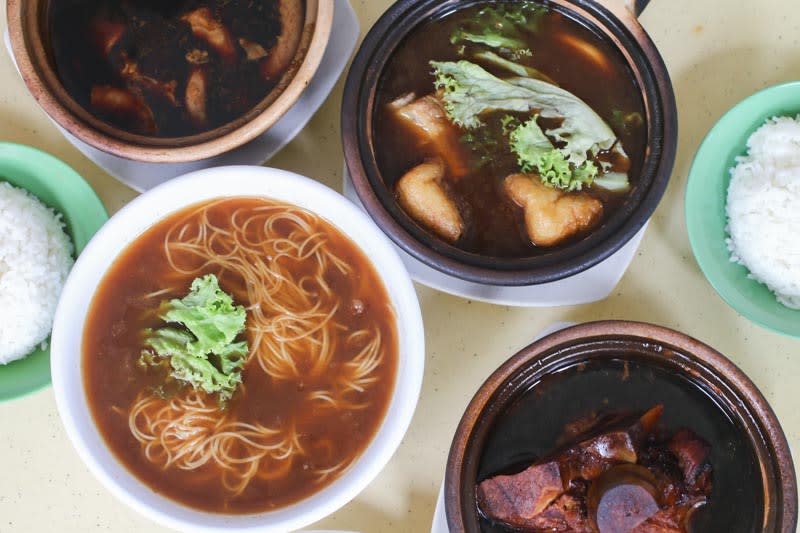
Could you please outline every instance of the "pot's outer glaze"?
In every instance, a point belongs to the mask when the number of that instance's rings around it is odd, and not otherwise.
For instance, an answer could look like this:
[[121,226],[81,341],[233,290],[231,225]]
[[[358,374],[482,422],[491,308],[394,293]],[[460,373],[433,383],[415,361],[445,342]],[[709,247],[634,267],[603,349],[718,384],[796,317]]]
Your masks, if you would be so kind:
[[444,491],[447,520],[451,533],[479,532],[475,499],[475,478],[487,433],[497,418],[518,394],[525,384],[579,361],[591,361],[593,351],[601,358],[609,351],[630,352],[625,358],[637,362],[652,361],[696,382],[743,428],[752,447],[762,476],[764,499],[763,526],[759,533],[795,533],[797,526],[797,484],[795,471],[787,440],[773,411],[754,383],[735,365],[719,352],[695,339],[671,329],[649,324],[624,321],[599,321],[567,328],[536,341],[513,356],[485,381],[467,407],[456,431],[447,462]]
[[303,25],[303,34],[292,62],[273,90],[252,109],[239,118],[212,130],[191,136],[168,138],[149,137],[124,131],[96,118],[80,105],[69,95],[60,82],[51,61],[47,19],[50,0],[7,0],[6,7],[9,34],[15,61],[28,90],[51,119],[68,132],[87,144],[116,156],[138,161],[158,163],[175,163],[201,160],[227,152],[261,135],[281,118],[298,99],[316,72],[330,37],[333,15],[333,0],[305,0],[305,19]]
[[[345,87],[342,110],[342,137],[346,163],[357,194],[370,215],[398,246],[420,261],[448,275],[486,285],[517,286],[546,283],[574,275],[606,259],[628,242],[647,221],[657,206],[666,188],[674,163],[677,139],[677,114],[673,88],[665,65],[655,46],[638,22],[633,11],[618,5],[612,10],[590,0],[552,0],[548,4],[567,13],[600,34],[619,50],[631,70],[641,93],[646,115],[648,141],[639,180],[622,207],[584,239],[572,245],[529,258],[502,259],[468,253],[433,237],[413,223],[397,204],[379,172],[373,148],[372,120],[379,80],[385,64],[408,33],[422,22],[483,1],[479,0],[400,0],[384,13],[367,35],[352,64]],[[643,9],[647,2],[631,4],[634,9]]]

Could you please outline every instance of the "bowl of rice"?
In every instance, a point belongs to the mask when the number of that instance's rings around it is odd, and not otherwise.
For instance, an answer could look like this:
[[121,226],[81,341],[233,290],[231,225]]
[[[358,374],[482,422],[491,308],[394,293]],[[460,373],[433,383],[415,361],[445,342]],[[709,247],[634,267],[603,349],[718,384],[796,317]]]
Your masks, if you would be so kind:
[[31,147],[9,143],[0,143],[0,401],[10,400],[38,390],[50,383],[49,336],[61,289],[76,257],[108,217],[103,204],[83,178],[67,165],[54,157]]
[[717,293],[737,312],[757,324],[773,331],[800,338],[800,238],[796,235],[800,222],[800,82],[790,82],[765,89],[745,99],[726,113],[709,132],[698,150],[690,171],[685,194],[685,217],[691,247],[701,269]]

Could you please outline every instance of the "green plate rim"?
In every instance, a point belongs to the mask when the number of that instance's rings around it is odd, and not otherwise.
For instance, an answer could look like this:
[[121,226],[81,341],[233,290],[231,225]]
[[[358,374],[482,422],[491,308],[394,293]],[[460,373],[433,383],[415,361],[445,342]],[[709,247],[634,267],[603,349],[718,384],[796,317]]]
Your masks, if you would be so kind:
[[[719,275],[720,270],[712,267],[716,261],[712,256],[711,252],[702,246],[703,234],[701,214],[691,209],[690,205],[702,191],[699,167],[705,159],[716,156],[717,148],[717,136],[742,114],[755,116],[755,112],[747,112],[749,107],[758,104],[759,113],[752,123],[745,139],[769,118],[781,115],[780,111],[771,112],[770,101],[775,94],[785,92],[796,96],[796,105],[789,112],[800,116],[800,81],[790,81],[761,89],[737,103],[720,117],[707,133],[696,152],[688,174],[684,198],[684,216],[689,241],[694,257],[706,279],[718,295],[735,311],[752,322],[765,329],[791,338],[800,338],[800,310],[794,310],[787,307],[788,312],[797,315],[798,325],[797,330],[789,330],[763,319],[753,311],[754,307],[740,305],[739,301],[726,291],[722,285],[723,276]],[[747,278],[742,282],[760,290],[767,291],[774,300],[776,305],[781,305],[770,290],[763,284],[755,280]],[[727,165],[724,170],[723,181],[726,191],[730,180],[729,169],[733,165]],[[730,268],[738,269],[743,273],[747,273],[747,268],[736,263],[730,263]],[[736,153],[743,156],[747,151],[744,143]],[[727,200],[722,200],[723,208]],[[724,243],[725,233],[720,243]]]
[[[64,209],[44,203],[62,214],[65,219],[81,220],[81,235],[73,235],[72,228],[66,228],[75,248],[74,257],[79,255],[97,231],[108,219],[108,213],[102,201],[92,187],[75,169],[56,157],[35,147],[17,143],[0,141],[0,161],[7,162],[21,168],[26,168],[30,173],[42,176],[42,182],[55,189],[71,189],[80,199],[80,205]],[[48,335],[46,349],[36,349],[23,359],[0,366],[0,373],[12,365],[26,365],[25,361],[32,357],[38,358],[29,371],[34,373],[29,386],[11,390],[0,388],[0,403],[7,402],[34,394],[51,384],[50,363],[50,339]],[[27,190],[39,198],[22,183],[0,173],[0,182],[10,182],[13,186]],[[49,167],[47,176],[42,173],[43,167]],[[81,214],[67,216],[66,210]]]

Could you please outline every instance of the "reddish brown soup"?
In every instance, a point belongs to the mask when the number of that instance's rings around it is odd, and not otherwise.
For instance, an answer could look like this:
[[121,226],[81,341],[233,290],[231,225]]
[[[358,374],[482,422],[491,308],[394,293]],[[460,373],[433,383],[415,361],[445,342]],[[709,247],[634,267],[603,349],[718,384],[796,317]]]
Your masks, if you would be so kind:
[[[285,506],[315,493],[338,477],[363,452],[382,422],[393,390],[398,360],[398,341],[395,316],[386,290],[373,266],[355,244],[327,222],[299,208],[264,199],[235,198],[194,205],[160,221],[129,245],[102,279],[89,310],[83,338],[82,366],[87,396],[96,425],[113,453],[129,470],[152,489],[182,503],[201,510],[226,513],[253,513]],[[164,326],[155,313],[161,301],[185,296],[194,277],[215,273],[223,290],[248,309],[245,336],[252,350],[243,370],[243,384],[223,408],[213,396],[195,392],[188,386],[163,386],[165,373],[139,367],[143,329]],[[193,448],[194,460],[209,452],[222,431],[213,427],[223,418],[238,436],[217,444],[231,457],[267,454],[226,474],[214,457],[191,469],[185,456],[179,458],[177,436],[166,428],[181,413],[169,409],[170,402],[203,402],[209,423],[195,425],[207,448]],[[253,283],[247,284],[233,263],[226,264],[224,257],[240,257],[272,283],[272,296],[255,301]],[[172,460],[168,461],[165,446],[151,445],[133,434],[128,420],[137,401],[147,403],[146,416],[165,418],[159,426],[148,426],[141,414],[134,425],[152,439],[170,441]],[[297,340],[299,316],[313,317],[302,340]],[[198,254],[197,243],[208,243],[211,254]],[[268,348],[277,346],[288,357],[280,359]],[[263,446],[256,449],[239,436]],[[329,341],[328,352],[319,346]],[[320,316],[329,318],[322,328]],[[286,338],[276,343],[277,334]]]

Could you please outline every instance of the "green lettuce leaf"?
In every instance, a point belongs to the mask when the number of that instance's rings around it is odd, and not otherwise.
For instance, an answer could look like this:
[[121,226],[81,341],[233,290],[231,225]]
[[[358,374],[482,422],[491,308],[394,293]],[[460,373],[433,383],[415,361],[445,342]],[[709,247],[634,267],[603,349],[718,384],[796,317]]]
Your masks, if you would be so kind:
[[505,49],[524,55],[530,55],[531,53],[525,41],[525,33],[536,33],[541,18],[547,9],[537,3],[529,1],[488,6],[480,10],[474,18],[463,23],[452,32],[450,39],[451,44],[466,41],[487,46],[492,48]]
[[220,289],[216,276],[209,275],[193,280],[189,294],[182,299],[175,299],[162,303],[159,316],[164,322],[181,327],[166,326],[155,330],[149,329],[144,332],[143,350],[139,362],[144,367],[164,366],[164,362],[168,361],[172,378],[210,394],[218,393],[221,402],[230,399],[241,381],[241,373],[248,351],[247,342],[234,342],[235,338],[244,331],[246,316],[244,306],[235,306],[232,297]]
[[190,384],[196,389],[201,389],[209,394],[218,393],[220,400],[224,402],[229,399],[242,381],[241,372],[247,353],[247,342],[241,342],[227,350],[224,357],[217,353],[218,367],[209,359],[187,351],[173,352],[169,362],[173,370],[171,374],[175,379]]
[[523,169],[537,168],[546,184],[568,190],[578,190],[585,184],[590,184],[599,171],[592,159],[602,151],[612,150],[624,156],[624,152],[613,131],[593,109],[575,95],[550,83],[529,77],[517,77],[504,80],[493,75],[478,65],[463,59],[457,62],[431,62],[434,70],[436,88],[440,90],[448,117],[457,125],[469,130],[483,126],[481,115],[494,111],[502,111],[526,113],[533,112],[546,121],[547,126],[542,130],[533,118],[517,128],[511,135],[511,148],[516,154]]
[[564,143],[565,147],[560,150],[577,167],[582,165],[590,155],[597,155],[600,151],[614,149],[621,155],[625,155],[615,133],[590,106],[571,93],[554,85],[535,79],[522,77],[509,79],[508,83],[514,86],[530,90],[534,101],[533,109],[538,109],[541,118],[561,120],[560,125],[547,128],[544,132],[557,143]]
[[[533,168],[538,166],[537,162],[551,153],[557,151],[538,125],[534,118],[522,124],[509,128],[509,134],[510,146],[512,150],[518,157],[518,163],[523,172],[530,172]],[[508,119],[503,122],[508,123]]]
[[168,327],[164,327],[155,330],[149,329],[144,332],[146,336],[144,342],[145,347],[150,348],[154,354],[165,354],[174,353],[187,350],[187,346],[196,338],[192,334],[184,330]]
[[612,192],[624,192],[630,189],[630,185],[627,178],[627,174],[619,172],[608,172],[594,179],[592,185],[603,188]]
[[570,191],[579,190],[585,185],[590,185],[598,172],[597,167],[590,161],[586,161],[579,167],[574,167],[561,151],[553,146],[537,123],[535,117],[512,130],[509,135],[510,147],[517,156],[519,165],[522,171],[526,173],[536,169],[543,183],[548,186]]
[[244,329],[246,314],[242,306],[235,307],[232,298],[220,289],[216,276],[208,275],[193,281],[190,293],[182,300],[174,299],[162,305],[160,317],[167,322],[183,324],[196,338],[191,349],[197,353],[217,352],[232,342],[237,335]]
[[486,112],[500,110],[522,112],[529,112],[532,108],[531,91],[511,84],[494,76],[479,66],[466,60],[455,62],[444,62],[430,61],[435,77],[434,86],[441,91],[445,109],[449,118],[457,125],[469,129],[474,129],[483,125],[480,115]]
[[544,119],[556,119],[561,124],[546,128],[545,133],[556,141],[566,143],[566,154],[574,165],[579,166],[587,159],[587,153],[594,154],[619,145],[613,131],[590,106],[571,93],[550,83],[527,77],[517,77],[506,80],[498,78],[476,64],[465,60],[455,62],[430,62],[434,69],[436,88],[442,91],[445,110],[454,123],[467,129],[472,129],[483,125],[480,116],[486,112],[495,111],[526,112],[535,111]]

